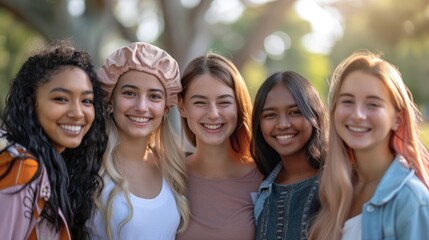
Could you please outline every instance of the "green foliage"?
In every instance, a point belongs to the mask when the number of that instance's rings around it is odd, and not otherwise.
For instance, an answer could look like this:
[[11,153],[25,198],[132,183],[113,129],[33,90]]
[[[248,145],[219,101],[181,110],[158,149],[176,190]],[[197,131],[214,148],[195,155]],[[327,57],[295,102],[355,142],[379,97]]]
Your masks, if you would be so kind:
[[253,100],[260,86],[263,82],[268,76],[265,71],[265,68],[261,65],[252,60],[249,60],[243,68],[241,72],[242,72],[243,77],[245,80],[251,96]]
[[[243,69],[249,81],[247,82],[252,94],[256,93],[257,89],[267,77],[275,72],[291,70],[301,74],[311,82],[319,92],[323,98],[325,98],[328,90],[327,83],[327,79],[330,73],[329,62],[328,56],[309,52],[302,44],[302,36],[311,32],[311,28],[308,22],[298,16],[294,8],[292,8],[285,12],[282,24],[280,26],[277,31],[285,32],[290,37],[291,43],[291,47],[287,49],[281,59],[272,58],[271,56],[267,55],[263,66],[256,67],[257,63],[253,62]],[[262,77],[258,80],[255,76]],[[265,76],[263,77],[263,72],[265,72]],[[259,73],[251,73],[255,71]],[[255,90],[251,90],[258,86]]]
[[429,85],[427,84],[429,73],[428,63],[429,55],[429,24],[428,11],[429,7],[426,0],[412,0],[408,1],[388,0],[370,1],[372,0],[364,0],[359,4],[344,3],[336,7],[342,11],[345,19],[344,38],[336,44],[331,55],[331,60],[334,67],[342,59],[357,50],[367,50],[383,53],[385,59],[398,67],[402,74],[404,80],[411,91],[417,104],[422,105],[429,102]]
[[0,112],[4,107],[4,100],[7,94],[9,87],[10,81],[17,72],[22,64],[32,51],[42,44],[43,40],[34,32],[28,27],[22,24],[11,15],[3,9],[0,8],[0,102]]
[[429,148],[429,123],[428,122],[424,123],[421,127],[421,130],[420,135],[423,142],[426,147]]

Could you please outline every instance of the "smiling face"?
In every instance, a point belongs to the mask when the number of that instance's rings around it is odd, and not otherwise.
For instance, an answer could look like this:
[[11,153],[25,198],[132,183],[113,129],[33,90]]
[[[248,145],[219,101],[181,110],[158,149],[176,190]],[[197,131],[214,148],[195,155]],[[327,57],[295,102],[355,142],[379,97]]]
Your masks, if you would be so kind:
[[203,75],[197,76],[190,84],[183,100],[181,101],[179,109],[182,117],[186,118],[189,127],[196,137],[197,144],[202,143],[210,145],[218,145],[228,143],[229,145],[230,137],[237,126],[237,104],[235,100],[235,95],[233,89],[228,86],[208,73]]
[[42,128],[57,152],[62,152],[66,148],[74,148],[79,146],[84,136],[90,128],[95,116],[93,104],[93,87],[86,73],[78,67],[71,67],[63,70],[51,76],[50,81],[36,89],[36,100],[35,108],[36,116]]
[[130,70],[123,74],[119,79],[112,94],[111,100],[113,111],[113,117],[118,130],[119,136],[122,138],[134,138],[147,137],[161,125],[163,115],[165,115],[167,111],[166,104],[166,94],[163,84],[153,75],[134,70]]
[[303,115],[297,105],[289,89],[281,82],[279,82],[271,89],[267,96],[260,119],[261,132],[266,142],[282,157],[301,153],[305,154],[305,150],[304,147],[310,139],[312,132],[312,125]]
[[354,150],[387,150],[389,147],[389,140],[392,130],[396,130],[399,126],[400,120],[399,114],[394,108],[387,87],[383,84],[382,80],[372,75],[359,71],[354,71],[345,78],[340,88],[334,113],[335,128],[341,138],[348,146]]

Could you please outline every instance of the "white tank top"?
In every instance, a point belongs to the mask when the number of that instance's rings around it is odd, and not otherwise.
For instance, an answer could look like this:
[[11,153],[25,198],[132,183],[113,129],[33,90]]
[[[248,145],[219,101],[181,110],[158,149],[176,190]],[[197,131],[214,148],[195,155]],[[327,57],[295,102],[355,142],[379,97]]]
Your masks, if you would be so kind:
[[344,225],[343,229],[342,240],[351,240],[362,239],[362,214],[359,214],[347,220]]
[[[154,240],[152,239],[163,240],[170,240],[175,239],[176,234],[180,221],[180,217],[172,190],[165,179],[163,179],[162,187],[160,193],[154,199],[146,199],[138,197],[130,193],[130,200],[133,207],[133,218],[123,226],[118,235],[119,224],[128,214],[128,208],[122,192],[115,196],[114,202],[112,207],[113,211],[111,221],[111,226],[113,239]],[[104,223],[100,212],[97,210],[93,220],[93,225],[87,224],[91,229],[91,239],[107,239]],[[114,185],[112,181],[106,181],[103,191],[103,197],[104,203],[107,202],[107,198]]]

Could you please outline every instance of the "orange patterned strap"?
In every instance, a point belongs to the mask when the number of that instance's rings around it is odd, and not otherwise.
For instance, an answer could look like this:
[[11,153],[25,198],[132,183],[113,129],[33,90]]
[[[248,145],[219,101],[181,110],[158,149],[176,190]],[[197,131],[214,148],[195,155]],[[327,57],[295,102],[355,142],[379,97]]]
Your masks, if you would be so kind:
[[[69,236],[65,228],[64,227],[60,229],[59,237],[61,237],[58,239],[63,240],[70,240]],[[36,230],[35,227],[28,238],[28,240],[38,240],[37,237]]]
[[[28,158],[22,159],[14,162],[13,166],[9,173],[5,177],[0,180],[0,190],[3,189],[18,185],[23,185],[29,182],[36,172],[38,167],[39,163],[35,160],[28,154]],[[8,169],[11,162],[12,162],[13,158],[9,152],[5,150],[0,156],[0,175],[4,174]]]
[[[16,149],[12,149],[17,153],[25,154],[29,158],[25,158],[15,161],[10,171],[5,177],[0,180],[0,190],[6,189],[15,186],[23,185],[29,182],[33,177],[36,174],[39,163],[33,159],[31,155],[25,153],[24,149]],[[7,170],[13,159],[14,153],[9,151],[5,151],[0,154],[0,175],[4,174]],[[40,217],[40,212],[44,207],[46,200],[41,197],[37,197],[37,203],[38,207],[34,209],[33,214],[36,220]],[[59,233],[59,239],[70,240],[69,236],[68,231],[66,226],[62,226]],[[35,227],[33,229],[27,239],[33,240],[37,240],[37,232]]]

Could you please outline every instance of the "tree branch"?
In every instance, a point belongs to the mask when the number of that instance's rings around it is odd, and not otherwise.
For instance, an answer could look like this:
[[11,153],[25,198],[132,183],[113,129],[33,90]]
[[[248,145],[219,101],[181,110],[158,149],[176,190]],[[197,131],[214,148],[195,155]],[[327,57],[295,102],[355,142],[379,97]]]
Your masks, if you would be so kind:
[[252,28],[252,31],[247,34],[246,38],[247,40],[244,47],[234,56],[233,60],[238,69],[242,68],[247,60],[258,53],[258,51],[262,48],[265,37],[275,31],[282,22],[285,13],[295,2],[295,0],[276,0],[265,5],[266,9],[264,13],[257,22],[256,26]]

